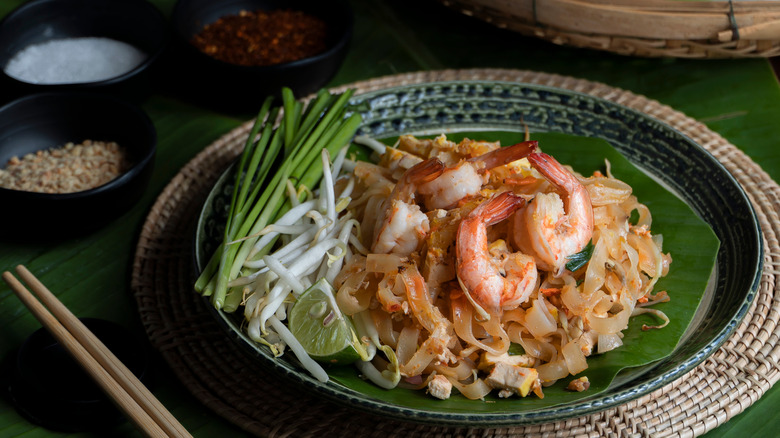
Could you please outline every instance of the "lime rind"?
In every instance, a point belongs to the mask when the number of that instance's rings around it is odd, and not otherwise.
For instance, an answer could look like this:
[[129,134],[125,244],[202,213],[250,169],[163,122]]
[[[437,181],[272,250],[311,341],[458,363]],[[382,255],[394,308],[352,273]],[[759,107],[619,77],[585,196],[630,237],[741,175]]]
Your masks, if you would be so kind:
[[[368,352],[357,333],[355,326],[351,319],[340,310],[335,299],[334,288],[324,277],[302,293],[290,311],[288,322],[289,329],[312,359],[323,364],[350,364],[360,360],[368,360]],[[323,302],[327,304],[327,311],[323,312],[319,309]]]

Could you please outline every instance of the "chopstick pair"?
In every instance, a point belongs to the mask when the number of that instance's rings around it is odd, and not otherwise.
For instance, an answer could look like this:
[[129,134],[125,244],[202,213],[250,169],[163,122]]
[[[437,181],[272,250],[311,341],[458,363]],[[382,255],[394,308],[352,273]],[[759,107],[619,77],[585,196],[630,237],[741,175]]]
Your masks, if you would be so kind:
[[17,265],[16,271],[20,278],[32,288],[33,294],[7,270],[2,275],[3,279],[25,305],[41,323],[90,375],[125,415],[141,432],[150,437],[192,437],[189,433],[120,360],[28,270],[22,265]]

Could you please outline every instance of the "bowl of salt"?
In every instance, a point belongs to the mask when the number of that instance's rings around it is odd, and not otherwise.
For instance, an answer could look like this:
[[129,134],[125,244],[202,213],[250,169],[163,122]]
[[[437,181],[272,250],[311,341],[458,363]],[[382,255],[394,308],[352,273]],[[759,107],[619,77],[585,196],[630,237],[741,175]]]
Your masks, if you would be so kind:
[[148,96],[152,80],[152,70],[167,47],[169,38],[166,20],[160,11],[149,2],[133,0],[32,0],[21,5],[4,17],[0,24],[0,97],[5,102],[26,94],[55,91],[63,89],[100,92],[131,100],[138,101]]

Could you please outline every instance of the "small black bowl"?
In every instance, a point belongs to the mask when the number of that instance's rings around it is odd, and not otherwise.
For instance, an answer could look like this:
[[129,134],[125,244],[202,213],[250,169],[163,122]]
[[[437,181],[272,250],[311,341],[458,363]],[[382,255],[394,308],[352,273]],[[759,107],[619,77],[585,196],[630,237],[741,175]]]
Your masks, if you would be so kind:
[[[289,87],[296,96],[305,96],[321,88],[334,77],[345,57],[353,33],[353,13],[347,0],[322,1],[316,0],[178,0],[171,15],[172,33],[172,54],[167,60],[172,68],[165,70],[174,74],[169,81],[172,88],[178,88],[177,93],[184,98],[232,112],[240,112],[259,108],[267,95],[279,98],[282,87]],[[243,11],[271,10],[288,9],[304,12],[324,20],[328,30],[325,52],[310,57],[287,63],[264,66],[244,66],[220,61],[202,52],[190,43],[192,38],[206,26],[227,15],[235,15]]]
[[[41,328],[28,337],[18,350],[9,389],[11,400],[19,413],[32,422],[49,429],[67,432],[98,431],[113,427],[124,421],[123,415],[97,384],[68,352],[46,329]],[[148,386],[150,379],[150,358],[145,344],[121,325],[105,320],[93,318],[80,319],[141,382]]]
[[[125,99],[139,101],[149,95],[152,82],[151,71],[169,44],[170,34],[166,19],[158,9],[147,1],[129,0],[32,0],[21,5],[4,17],[0,24],[0,94],[4,103],[25,94],[67,89],[72,90],[91,90],[114,95]],[[6,66],[15,55],[28,46],[53,40],[75,37],[103,37],[131,44],[148,55],[137,67],[123,74],[108,79],[91,82],[54,84],[37,84],[15,78],[6,74]]]
[[26,239],[68,236],[97,229],[126,211],[142,196],[150,179],[156,151],[156,131],[149,117],[136,105],[111,96],[94,93],[60,91],[36,94],[20,98],[0,108],[0,168],[4,168],[12,156],[22,157],[28,153],[62,146],[69,142],[78,144],[86,140],[115,142],[126,150],[131,166],[127,171],[102,186],[80,192],[51,194],[0,188],[0,205],[4,205],[0,220],[0,225],[4,231],[0,238],[13,239],[12,233]]

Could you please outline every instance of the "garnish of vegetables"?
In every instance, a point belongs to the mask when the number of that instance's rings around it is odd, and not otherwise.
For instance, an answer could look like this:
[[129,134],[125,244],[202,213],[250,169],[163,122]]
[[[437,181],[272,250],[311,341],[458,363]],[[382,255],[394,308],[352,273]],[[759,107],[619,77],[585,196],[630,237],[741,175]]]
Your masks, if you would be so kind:
[[[347,112],[347,104],[354,90],[348,90],[338,95],[322,90],[306,104],[295,99],[291,90],[286,88],[282,92],[282,107],[273,107],[271,97],[264,102],[253,125],[235,171],[235,182],[223,240],[195,283],[195,290],[204,296],[209,296],[214,307],[232,313],[242,304],[243,286],[230,284],[239,276],[247,260],[262,260],[273,246],[275,239],[264,239],[261,249],[257,244],[264,235],[263,230],[297,205],[300,198],[323,178],[323,155],[334,156],[348,145],[354,136],[361,121],[360,114]],[[291,184],[297,184],[299,188],[293,196],[285,196]]]

